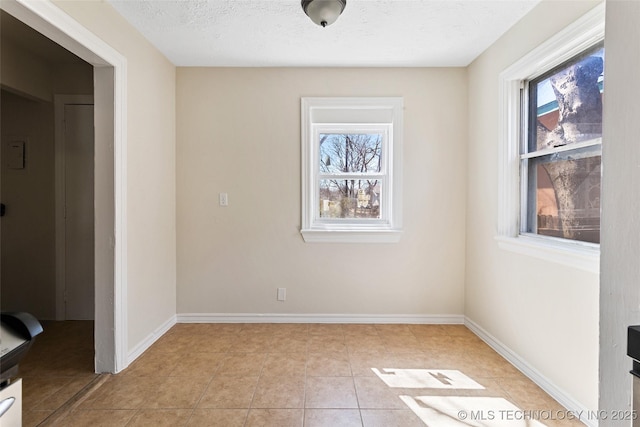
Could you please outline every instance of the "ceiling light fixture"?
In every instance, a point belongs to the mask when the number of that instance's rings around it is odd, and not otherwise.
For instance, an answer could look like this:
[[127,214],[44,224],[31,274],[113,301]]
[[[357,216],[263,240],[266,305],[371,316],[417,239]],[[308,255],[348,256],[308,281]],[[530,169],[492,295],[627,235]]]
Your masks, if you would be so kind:
[[346,0],[302,0],[301,3],[303,9],[306,15],[315,23],[323,27],[334,23],[343,11],[346,5]]

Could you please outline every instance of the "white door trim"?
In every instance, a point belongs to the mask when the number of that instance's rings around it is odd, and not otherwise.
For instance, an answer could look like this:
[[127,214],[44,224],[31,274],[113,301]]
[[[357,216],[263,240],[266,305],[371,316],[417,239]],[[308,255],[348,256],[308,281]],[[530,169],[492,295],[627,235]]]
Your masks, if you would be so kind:
[[64,120],[65,116],[64,111],[65,105],[72,104],[94,105],[94,100],[92,95],[56,95],[54,97],[54,125],[55,129],[54,142],[54,164],[55,175],[54,179],[55,191],[55,262],[56,316],[56,320],[66,320],[65,309],[66,272],[65,255],[66,227],[65,214],[66,194],[64,181],[65,177],[65,129]]
[[[127,62],[125,57],[56,6],[49,0],[0,0],[0,8],[67,49],[94,66],[94,74],[96,143],[96,207],[100,204],[111,209],[96,211],[96,302],[95,340],[96,344],[96,372],[116,372],[126,368],[128,343],[127,332],[127,242],[126,201],[127,131],[126,127],[127,105]],[[108,170],[98,171],[98,164],[113,165]],[[105,270],[105,261],[113,266]],[[111,200],[104,200],[106,195]]]

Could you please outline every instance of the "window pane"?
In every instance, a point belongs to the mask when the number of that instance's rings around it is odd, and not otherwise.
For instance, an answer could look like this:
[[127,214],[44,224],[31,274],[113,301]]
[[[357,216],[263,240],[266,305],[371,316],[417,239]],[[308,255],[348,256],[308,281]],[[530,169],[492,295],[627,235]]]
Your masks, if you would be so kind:
[[566,63],[559,68],[530,82],[529,86],[530,114],[529,121],[530,125],[528,147],[529,152],[581,142],[601,137],[602,133],[602,96],[604,89],[604,49],[601,45]]
[[347,180],[319,180],[319,199],[320,203],[319,210],[321,218],[367,218],[380,219],[380,210],[382,181],[378,180],[364,180],[351,179]]
[[331,134],[323,133],[319,135],[320,173],[328,173],[332,174],[341,173],[376,173],[381,171],[381,158],[383,137],[381,133],[367,134]]
[[600,217],[601,155],[590,156],[585,153],[565,152],[529,160],[529,193],[528,232],[580,241],[599,243]]

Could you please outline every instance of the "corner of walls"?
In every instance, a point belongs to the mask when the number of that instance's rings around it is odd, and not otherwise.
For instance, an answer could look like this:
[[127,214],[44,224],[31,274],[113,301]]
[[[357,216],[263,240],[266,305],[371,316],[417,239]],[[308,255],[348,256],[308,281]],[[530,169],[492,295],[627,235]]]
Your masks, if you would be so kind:
[[126,366],[128,366],[132,363],[156,342],[177,323],[177,316],[173,315],[164,322],[157,328],[153,332],[149,334],[142,340],[132,347],[128,352]]
[[536,384],[543,390],[569,411],[568,415],[574,416],[588,426],[598,426],[597,420],[593,413],[593,409],[587,407],[575,399],[568,393],[557,385],[533,366],[523,357],[513,351],[471,319],[466,317],[464,323],[469,329],[505,359]]
[[499,249],[496,239],[498,214],[498,115],[499,74],[527,53],[598,5],[601,1],[561,2],[542,1],[468,67],[468,101],[469,127],[468,132],[467,227],[465,290],[465,317],[479,335],[499,349],[504,356],[562,401],[572,405],[593,410],[597,408],[598,322],[598,275]]
[[176,126],[176,67],[123,18],[109,2],[53,0],[56,6],[119,53],[126,61],[126,135],[128,143],[123,154],[126,158],[126,189],[126,250],[127,314],[127,353],[134,355],[150,341],[167,323],[166,318],[176,315]]

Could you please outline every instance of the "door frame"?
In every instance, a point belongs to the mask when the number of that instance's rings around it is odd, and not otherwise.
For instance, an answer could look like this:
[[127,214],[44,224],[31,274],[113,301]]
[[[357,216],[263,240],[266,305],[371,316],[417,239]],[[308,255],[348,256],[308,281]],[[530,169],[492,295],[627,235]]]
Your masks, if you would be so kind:
[[49,0],[1,0],[0,8],[94,66],[95,185],[95,368],[96,372],[106,372],[117,373],[127,367],[128,330],[127,311],[127,207],[126,202],[127,176],[126,172],[127,160],[126,104],[127,94],[127,63],[126,58],[59,8]]
[[54,139],[55,179],[55,278],[56,300],[56,321],[66,320],[66,217],[66,189],[65,180],[66,166],[65,105],[94,105],[93,95],[62,95],[54,94],[54,123],[55,133]]

